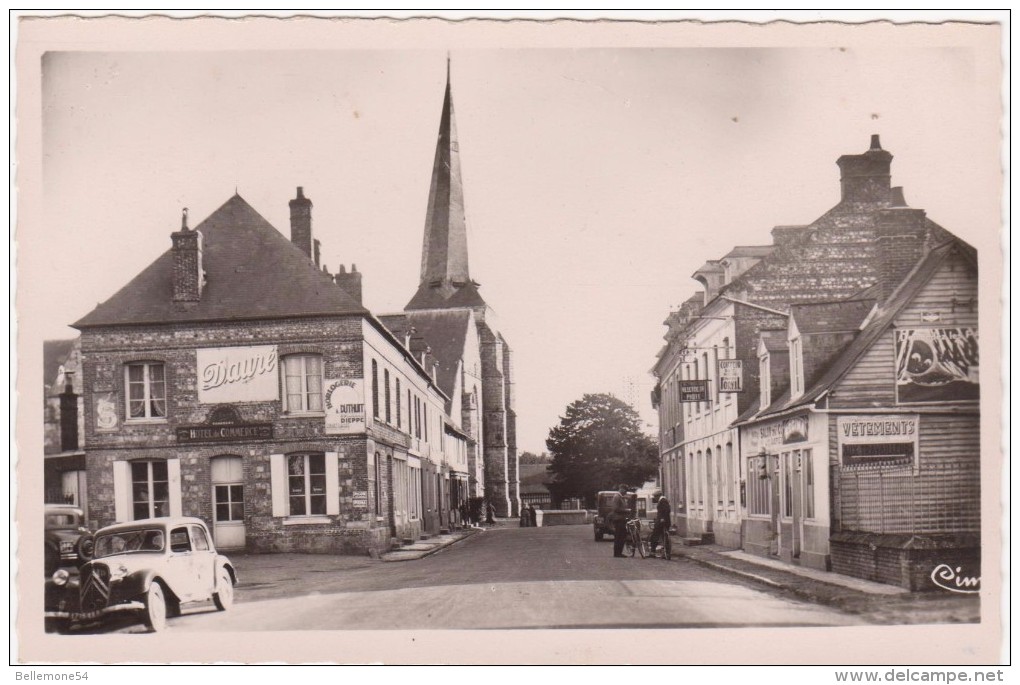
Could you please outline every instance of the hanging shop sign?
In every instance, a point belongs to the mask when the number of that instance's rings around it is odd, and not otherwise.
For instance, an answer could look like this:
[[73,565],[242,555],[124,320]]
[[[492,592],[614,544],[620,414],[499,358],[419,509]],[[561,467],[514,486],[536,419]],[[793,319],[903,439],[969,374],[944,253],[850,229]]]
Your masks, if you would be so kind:
[[341,379],[324,379],[323,384],[323,391],[325,414],[325,433],[332,435],[357,433],[366,431],[366,424],[364,398],[364,380],[359,378],[355,379],[345,378]]
[[854,415],[836,417],[837,440],[841,463],[844,468],[857,468],[903,466],[912,465],[918,452],[919,415]]
[[207,404],[279,400],[279,381],[277,351],[276,346],[247,346],[245,347],[207,348],[197,349],[198,398],[200,403]]
[[743,391],[742,360],[723,360],[721,358],[718,362],[718,375],[719,393],[738,393]]
[[705,402],[709,400],[708,385],[708,380],[679,380],[679,394],[681,402]]
[[896,379],[897,403],[927,403],[979,400],[979,376],[978,337],[976,328],[950,327],[899,329],[895,331]]

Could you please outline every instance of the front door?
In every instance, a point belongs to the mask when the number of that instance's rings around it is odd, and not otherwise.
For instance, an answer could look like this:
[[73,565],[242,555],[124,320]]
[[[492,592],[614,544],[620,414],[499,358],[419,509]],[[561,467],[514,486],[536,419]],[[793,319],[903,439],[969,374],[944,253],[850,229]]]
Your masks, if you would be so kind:
[[244,494],[242,459],[237,456],[220,456],[212,459],[212,471],[211,475],[214,516],[213,534],[216,547],[220,549],[241,549],[245,547]]

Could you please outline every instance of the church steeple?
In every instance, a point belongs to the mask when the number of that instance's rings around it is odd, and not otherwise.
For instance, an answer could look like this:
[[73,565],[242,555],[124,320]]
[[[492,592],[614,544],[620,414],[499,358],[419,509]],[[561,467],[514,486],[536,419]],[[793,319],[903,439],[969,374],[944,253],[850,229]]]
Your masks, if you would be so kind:
[[468,263],[466,222],[457,133],[454,113],[450,75],[450,60],[447,56],[447,81],[438,135],[426,215],[419,288],[406,309],[443,308],[484,304],[477,292],[477,284],[470,279]]

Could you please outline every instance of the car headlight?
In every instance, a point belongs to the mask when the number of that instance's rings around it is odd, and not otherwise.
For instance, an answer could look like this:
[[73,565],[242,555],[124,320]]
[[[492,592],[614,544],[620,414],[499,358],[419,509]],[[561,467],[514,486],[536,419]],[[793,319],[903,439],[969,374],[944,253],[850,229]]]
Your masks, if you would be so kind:
[[122,564],[115,566],[111,566],[110,571],[110,580],[117,580],[124,577],[128,572],[127,567]]
[[56,585],[61,586],[65,585],[68,581],[69,577],[68,571],[64,569],[59,569],[54,572],[51,578],[52,582]]

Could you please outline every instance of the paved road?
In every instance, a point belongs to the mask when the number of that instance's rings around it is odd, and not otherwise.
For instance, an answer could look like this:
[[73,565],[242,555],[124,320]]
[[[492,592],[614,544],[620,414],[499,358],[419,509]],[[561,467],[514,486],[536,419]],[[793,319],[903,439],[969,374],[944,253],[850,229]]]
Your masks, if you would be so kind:
[[588,526],[494,529],[473,536],[430,557],[411,562],[333,562],[346,568],[331,571],[329,558],[311,560],[309,570],[264,558],[259,560],[258,582],[239,585],[235,607],[224,613],[205,611],[190,613],[169,623],[174,632],[372,629],[597,628],[860,625],[863,620],[828,608],[773,596],[731,576],[681,559],[671,561],[612,558],[612,542],[594,543]]

